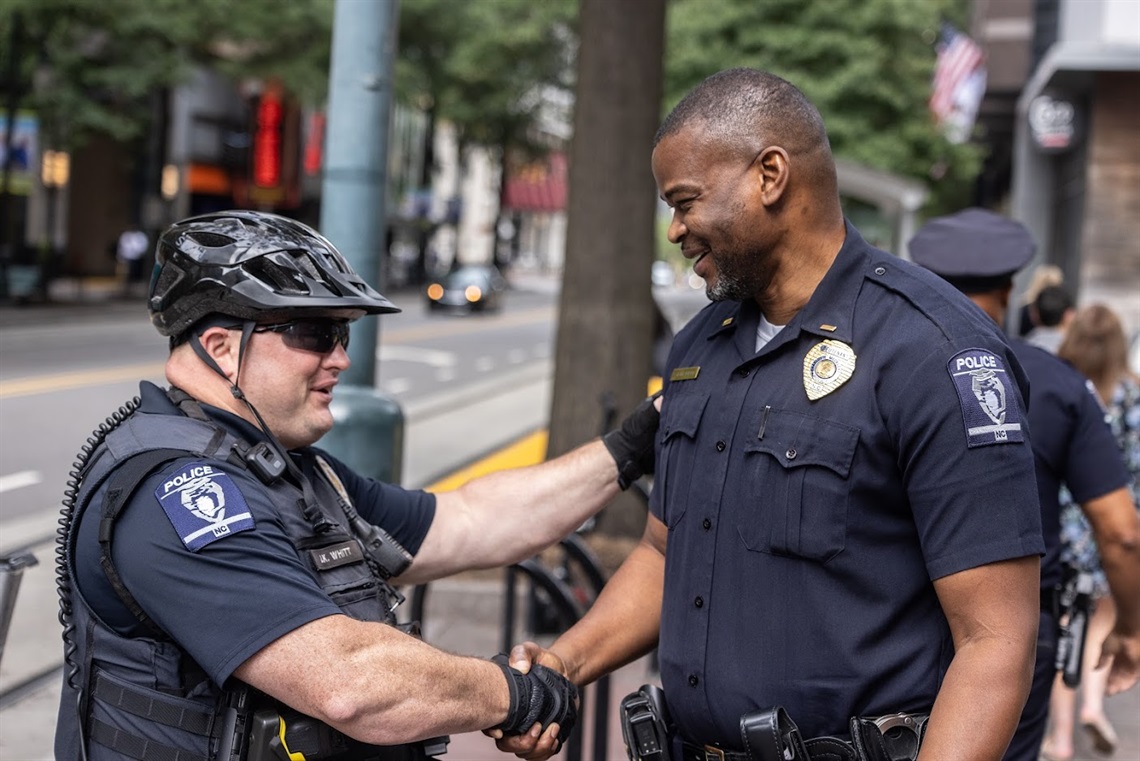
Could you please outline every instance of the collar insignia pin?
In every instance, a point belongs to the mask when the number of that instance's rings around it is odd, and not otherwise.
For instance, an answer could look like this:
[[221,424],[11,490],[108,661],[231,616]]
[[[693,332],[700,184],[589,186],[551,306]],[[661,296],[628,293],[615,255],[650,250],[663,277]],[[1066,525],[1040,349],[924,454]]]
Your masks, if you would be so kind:
[[845,383],[853,374],[856,362],[856,356],[850,346],[837,340],[827,339],[811,348],[804,358],[803,371],[804,388],[809,399],[814,401],[830,393]]

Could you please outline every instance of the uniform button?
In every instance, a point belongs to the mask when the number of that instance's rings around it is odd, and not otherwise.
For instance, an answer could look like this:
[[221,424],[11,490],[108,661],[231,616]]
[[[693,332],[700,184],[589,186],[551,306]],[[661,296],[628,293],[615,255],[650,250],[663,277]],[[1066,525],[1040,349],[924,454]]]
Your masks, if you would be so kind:
[[698,686],[699,682],[699,678],[694,674],[690,674],[688,678],[688,682],[690,686],[694,687]]
[[750,374],[750,370],[746,368],[743,368],[738,371],[738,375],[742,378],[746,378]]
[[707,531],[711,528],[712,524],[711,520],[707,518],[705,518],[702,524],[703,528]]
[[797,456],[797,451],[793,448],[789,448],[785,453],[787,460],[794,460]]
[[695,608],[702,608],[704,603],[702,596],[697,596],[694,601]]
[[880,266],[874,269],[875,274],[881,276],[886,274],[886,270],[885,268]]
[[725,441],[716,441],[715,447],[718,452],[723,452],[726,447]]

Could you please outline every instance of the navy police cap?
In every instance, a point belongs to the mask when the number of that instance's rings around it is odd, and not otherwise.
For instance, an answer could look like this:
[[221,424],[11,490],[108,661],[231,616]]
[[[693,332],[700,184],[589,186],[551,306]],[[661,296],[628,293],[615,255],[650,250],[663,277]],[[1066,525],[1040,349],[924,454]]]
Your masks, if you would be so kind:
[[968,292],[976,292],[1001,287],[1033,257],[1036,246],[1028,230],[1020,223],[985,209],[971,208],[954,214],[930,219],[909,242],[909,254],[914,262],[930,270]]

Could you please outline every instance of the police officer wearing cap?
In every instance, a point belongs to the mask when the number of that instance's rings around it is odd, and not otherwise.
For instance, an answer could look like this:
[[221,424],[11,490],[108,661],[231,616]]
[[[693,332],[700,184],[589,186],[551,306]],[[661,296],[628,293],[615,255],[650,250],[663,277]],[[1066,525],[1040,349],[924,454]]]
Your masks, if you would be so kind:
[[158,242],[149,302],[153,323],[170,342],[166,389],[147,383],[90,438],[73,473],[62,521],[60,585],[67,663],[56,738],[56,758],[216,761],[280,758],[333,759],[422,759],[444,750],[446,732],[532,733],[557,746],[576,721],[576,689],[558,674],[539,667],[524,674],[497,662],[443,653],[395,626],[396,584],[418,583],[472,568],[504,565],[520,560],[571,532],[619,491],[618,481],[638,476],[658,420],[652,403],[643,404],[615,433],[534,468],[491,475],[438,495],[404,489],[360,476],[313,444],[334,424],[329,409],[340,373],[347,369],[350,322],[362,316],[400,311],[359,277],[329,241],[304,224],[271,214],[232,211],[191,218],[167,228]]
[[[1104,414],[1086,379],[1068,364],[1040,348],[1011,337],[1010,342],[1030,381],[1028,422],[1035,463],[1046,552],[1041,569],[1041,613],[1033,688],[1006,757],[1010,761],[1036,761],[1046,727],[1050,693],[1054,681],[1058,633],[1056,589],[1061,581],[1059,487],[1065,484],[1090,520],[1099,549],[1108,562],[1104,568],[1118,612],[1115,628],[1103,645],[1104,657],[1113,657],[1108,690],[1112,695],[1132,686],[1140,675],[1140,527],[1129,489],[1130,476]],[[928,221],[908,244],[913,261],[938,274],[962,291],[999,325],[1005,321],[1014,274],[1029,262],[1037,248],[1024,225],[989,211],[974,208]]]
[[[910,734],[904,758],[913,758],[921,737],[923,758],[997,761],[1012,736],[1029,687],[1037,622],[1039,556],[1043,551],[1031,452],[1022,428],[1024,377],[996,326],[943,280],[869,245],[843,217],[830,147],[820,114],[794,85],[765,72],[737,68],[711,76],[682,99],[658,131],[651,163],[661,197],[674,209],[669,234],[705,281],[712,302],[677,335],[668,364],[651,511],[644,537],[585,617],[545,650],[530,642],[511,650],[512,665],[536,661],[564,672],[579,686],[659,644],[661,680],[673,730],[672,760],[824,759],[847,761],[882,760],[887,733]],[[527,752],[525,739],[500,741],[504,750]]]

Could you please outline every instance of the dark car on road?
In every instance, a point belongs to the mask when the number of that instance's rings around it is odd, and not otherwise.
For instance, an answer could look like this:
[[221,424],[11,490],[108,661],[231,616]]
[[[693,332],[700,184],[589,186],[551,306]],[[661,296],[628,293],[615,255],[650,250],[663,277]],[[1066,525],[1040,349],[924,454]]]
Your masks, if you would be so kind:
[[506,280],[495,266],[489,265],[464,265],[450,272],[442,278],[431,282],[426,291],[429,307],[433,310],[445,309],[477,312],[498,310],[501,306],[507,286]]

